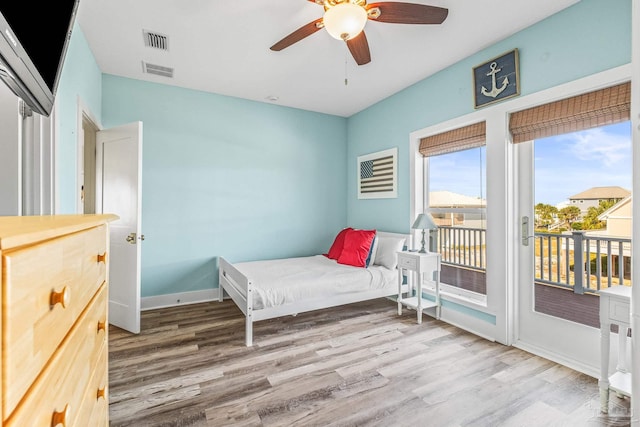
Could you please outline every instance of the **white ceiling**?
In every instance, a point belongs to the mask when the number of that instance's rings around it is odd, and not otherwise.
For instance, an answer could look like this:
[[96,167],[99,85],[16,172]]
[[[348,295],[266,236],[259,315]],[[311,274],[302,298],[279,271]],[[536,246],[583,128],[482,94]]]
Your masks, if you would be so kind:
[[[305,0],[81,0],[77,18],[100,68],[105,73],[307,110],[348,117],[474,53],[575,3],[580,0],[409,0],[405,1],[449,8],[449,15],[441,25],[407,25],[368,21],[365,30],[371,52],[371,63],[361,66],[356,65],[343,42],[334,39],[323,29],[279,52],[270,51],[269,47],[298,28],[322,16],[323,7]],[[167,52],[145,47],[143,39],[143,29],[169,36],[169,48]],[[174,68],[174,78],[169,78],[143,73],[142,61]],[[269,101],[270,96],[278,97],[277,101]]]

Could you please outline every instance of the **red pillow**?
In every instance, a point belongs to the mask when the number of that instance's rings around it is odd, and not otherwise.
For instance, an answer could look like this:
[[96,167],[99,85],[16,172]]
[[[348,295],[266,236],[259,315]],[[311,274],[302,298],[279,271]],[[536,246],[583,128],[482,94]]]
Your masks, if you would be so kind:
[[350,226],[340,231],[337,235],[332,246],[331,247],[328,253],[324,255],[330,259],[337,260],[342,252],[344,244],[345,236],[349,230],[353,230]]
[[337,260],[339,264],[351,265],[358,267],[365,267],[366,262],[371,246],[376,234],[376,230],[352,230],[347,231],[344,241],[344,246],[342,252]]

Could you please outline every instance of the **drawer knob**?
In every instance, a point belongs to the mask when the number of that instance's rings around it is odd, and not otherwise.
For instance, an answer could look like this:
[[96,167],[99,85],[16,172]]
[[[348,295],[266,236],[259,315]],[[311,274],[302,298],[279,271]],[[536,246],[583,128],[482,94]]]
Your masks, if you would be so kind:
[[106,399],[106,387],[101,387],[103,388],[98,388],[97,393],[97,399],[95,400],[99,400],[101,398]]
[[106,260],[107,254],[105,251],[105,253],[97,255],[97,263],[103,262],[101,263],[106,263]]
[[52,307],[59,303],[61,304],[64,309],[69,304],[70,294],[69,288],[65,286],[61,292],[52,291],[50,297],[50,306]]
[[63,411],[59,412],[55,411],[52,416],[51,427],[55,427],[60,425],[65,426],[66,426],[67,420],[69,413],[69,404],[67,404],[63,410]]
[[97,332],[99,333],[106,330],[106,322],[101,320],[97,322]]

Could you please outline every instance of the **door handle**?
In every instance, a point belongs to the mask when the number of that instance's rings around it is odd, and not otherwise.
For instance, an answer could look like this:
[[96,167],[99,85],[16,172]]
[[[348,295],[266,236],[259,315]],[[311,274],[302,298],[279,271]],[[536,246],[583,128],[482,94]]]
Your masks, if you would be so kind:
[[131,244],[136,244],[136,233],[131,233],[126,237],[126,241]]
[[521,241],[523,246],[529,246],[529,239],[535,237],[534,235],[530,236],[528,235],[529,225],[529,217],[527,216],[523,216],[521,220]]

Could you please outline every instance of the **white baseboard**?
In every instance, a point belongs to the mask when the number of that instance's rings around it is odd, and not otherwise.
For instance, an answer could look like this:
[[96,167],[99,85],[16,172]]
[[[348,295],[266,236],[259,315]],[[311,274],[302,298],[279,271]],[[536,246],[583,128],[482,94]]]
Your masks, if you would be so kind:
[[495,342],[495,325],[481,320],[475,317],[469,316],[461,312],[443,307],[441,310],[441,320],[452,325],[478,336],[493,342]]
[[598,367],[588,365],[575,360],[569,359],[563,356],[553,352],[525,342],[518,341],[513,344],[513,346],[530,353],[567,367],[592,377],[597,379],[600,376]]
[[219,289],[211,289],[178,293],[146,297],[141,298],[141,309],[142,311],[160,308],[170,307],[182,305],[213,301],[218,299]]

